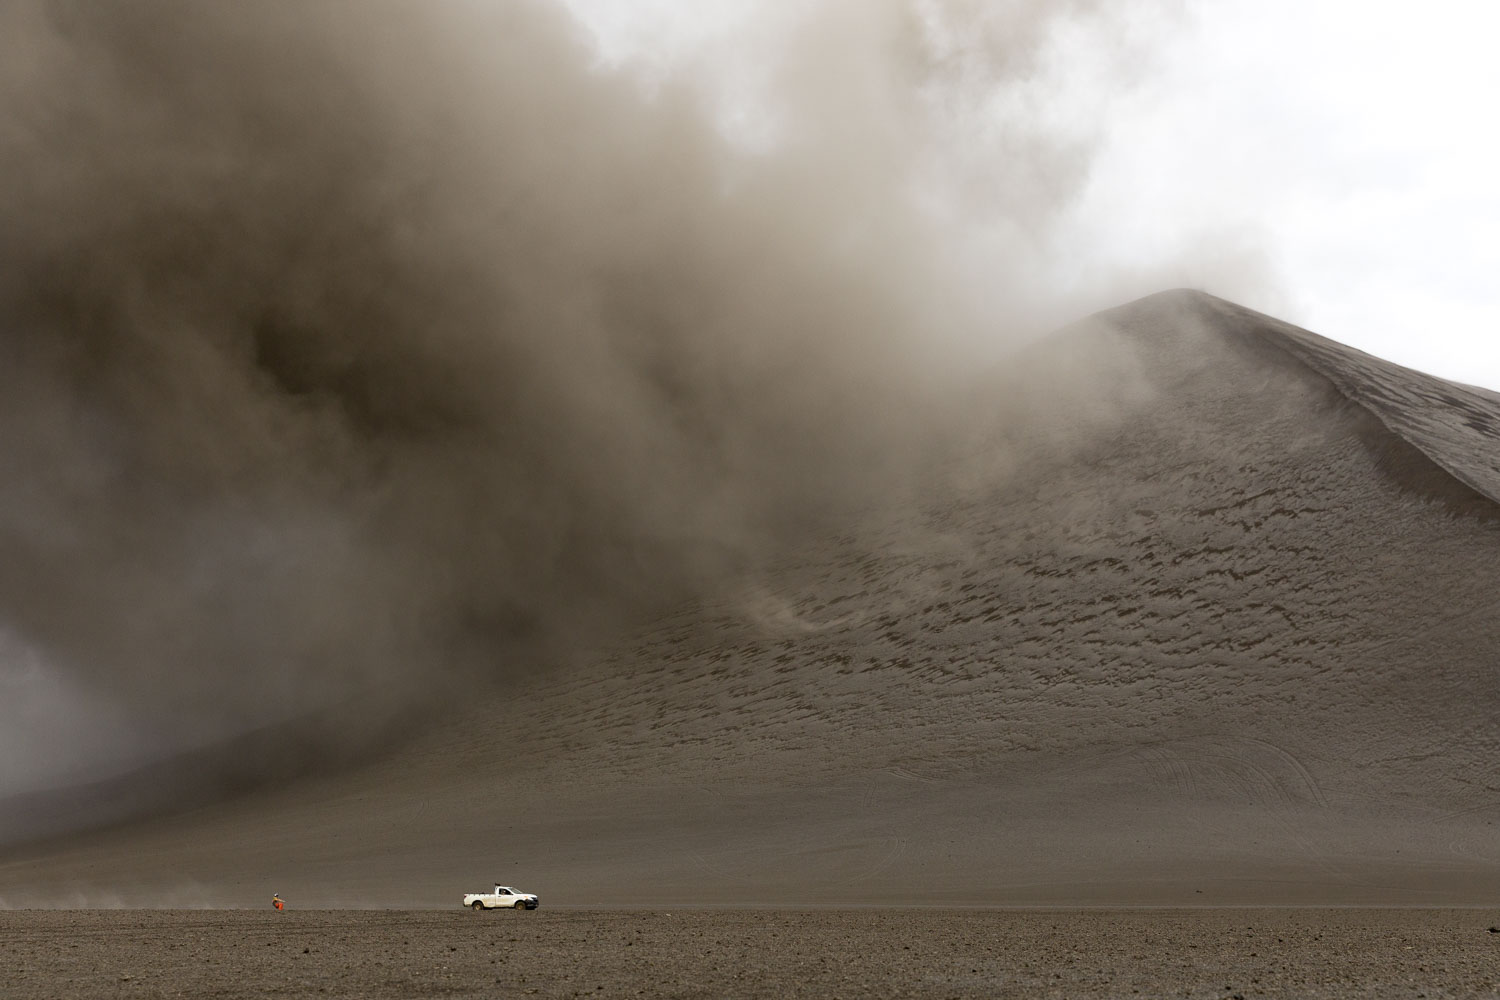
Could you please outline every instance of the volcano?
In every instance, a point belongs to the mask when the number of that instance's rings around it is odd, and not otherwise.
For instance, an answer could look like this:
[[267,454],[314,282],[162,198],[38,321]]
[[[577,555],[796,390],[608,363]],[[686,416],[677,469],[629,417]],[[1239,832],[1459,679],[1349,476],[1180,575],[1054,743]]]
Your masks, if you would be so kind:
[[[533,674],[455,709],[396,753],[182,811],[112,820],[108,827],[15,840],[0,859],[0,899],[11,905],[261,905],[273,889],[306,906],[445,906],[497,880],[540,893],[544,904],[1479,904],[1500,894],[1500,639],[1500,395],[1402,368],[1202,292],[1172,290],[1099,314],[1038,343],[992,374],[910,492],[711,597],[680,608],[564,669]],[[8,815],[87,817],[91,804],[136,798],[174,773],[160,768],[103,785],[11,800]]]

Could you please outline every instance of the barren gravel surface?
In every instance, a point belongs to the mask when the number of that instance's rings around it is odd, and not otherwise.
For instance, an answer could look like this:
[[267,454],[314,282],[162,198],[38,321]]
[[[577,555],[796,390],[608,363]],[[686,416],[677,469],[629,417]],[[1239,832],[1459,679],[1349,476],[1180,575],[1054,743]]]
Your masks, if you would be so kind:
[[90,910],[0,912],[0,994],[10,1000],[62,997],[120,998],[313,996],[375,998],[511,996],[786,997],[1360,997],[1500,997],[1500,940],[1494,911],[1458,909],[1276,909],[982,910],[908,908],[777,911],[772,909],[544,910],[534,912],[402,911]]

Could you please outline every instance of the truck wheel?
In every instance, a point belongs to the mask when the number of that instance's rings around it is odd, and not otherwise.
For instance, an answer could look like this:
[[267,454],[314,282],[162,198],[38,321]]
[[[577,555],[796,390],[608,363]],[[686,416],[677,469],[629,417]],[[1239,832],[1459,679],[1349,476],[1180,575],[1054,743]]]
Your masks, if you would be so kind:
[[514,905],[514,909],[525,909],[525,900],[518,900]]
[[484,909],[483,902],[476,900],[471,905],[473,910],[480,911]]

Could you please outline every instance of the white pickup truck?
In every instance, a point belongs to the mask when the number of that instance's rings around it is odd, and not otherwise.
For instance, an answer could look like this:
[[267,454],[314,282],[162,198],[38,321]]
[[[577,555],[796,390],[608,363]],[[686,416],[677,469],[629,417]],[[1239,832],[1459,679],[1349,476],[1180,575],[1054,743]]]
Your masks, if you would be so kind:
[[507,886],[496,884],[493,892],[465,894],[463,898],[463,906],[478,910],[497,908],[509,908],[535,910],[539,905],[539,898],[536,894],[525,893]]

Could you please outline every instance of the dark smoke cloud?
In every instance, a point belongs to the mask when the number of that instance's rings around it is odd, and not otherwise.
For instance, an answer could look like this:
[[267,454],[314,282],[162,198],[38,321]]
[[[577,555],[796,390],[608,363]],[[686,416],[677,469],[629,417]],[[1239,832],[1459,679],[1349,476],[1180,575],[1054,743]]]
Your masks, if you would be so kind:
[[[880,3],[818,7],[776,37],[753,98],[777,112],[754,143],[724,127],[724,104],[686,73],[644,87],[626,71],[600,71],[583,29],[550,4],[13,2],[0,15],[0,625],[58,671],[180,743],[194,743],[358,699],[378,717],[414,698],[463,691],[465,681],[538,669],[634,616],[793,550],[804,534],[901,491],[955,372],[971,364],[974,340],[1008,327],[995,302],[1034,309],[1021,259],[1085,176],[1089,137],[1014,114],[989,143],[1007,154],[985,175],[972,159],[931,154],[984,110],[965,101],[1035,77],[1038,41],[1061,19],[1103,16],[1091,5],[1020,5],[1008,20],[965,35],[982,9]],[[955,220],[980,185],[986,212],[1012,236],[980,282],[963,266]]]

